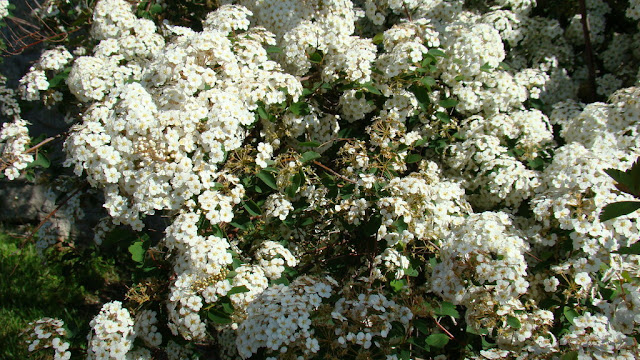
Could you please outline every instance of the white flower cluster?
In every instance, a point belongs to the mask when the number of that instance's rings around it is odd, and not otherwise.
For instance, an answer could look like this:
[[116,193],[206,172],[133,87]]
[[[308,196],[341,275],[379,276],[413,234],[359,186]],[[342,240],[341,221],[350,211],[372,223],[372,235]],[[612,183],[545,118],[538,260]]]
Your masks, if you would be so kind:
[[28,345],[29,352],[41,351],[46,349],[53,348],[54,352],[53,357],[54,360],[69,360],[72,352],[68,351],[70,344],[62,340],[67,334],[62,320],[49,318],[43,318],[30,323],[24,332],[27,337],[26,342]]
[[517,13],[507,10],[497,10],[486,13],[482,17],[482,22],[489,24],[499,32],[502,40],[512,47],[516,46],[524,39],[526,31],[526,17],[521,16]]
[[626,10],[626,16],[632,19],[636,20],[640,19],[640,1],[636,0],[630,0],[629,2],[629,6]]
[[364,4],[365,14],[368,19],[376,26],[383,25],[388,18],[391,12],[397,15],[406,16],[407,12],[413,18],[437,19],[443,22],[451,22],[455,20],[457,15],[462,11],[462,3],[458,1],[432,0],[366,0]]
[[[540,181],[538,172],[527,168],[521,160],[533,160],[553,145],[553,136],[548,118],[539,110],[523,110],[505,114],[499,114],[489,118],[485,118],[479,115],[468,118],[461,125],[460,135],[466,139],[462,143],[455,143],[449,147],[450,156],[445,160],[451,168],[450,174],[464,178],[465,189],[475,192],[469,197],[472,203],[480,208],[489,209],[503,201],[507,206],[517,208],[521,202],[532,196]],[[519,158],[508,148],[509,144],[522,153]]]
[[0,114],[7,117],[9,119],[20,119],[21,110],[16,98],[16,94],[15,90],[10,88],[6,87],[7,78],[0,73]]
[[31,141],[28,133],[27,122],[17,117],[13,122],[8,122],[3,124],[0,130],[0,171],[10,180],[16,179],[20,174],[20,170],[24,170],[29,164],[34,161],[34,155],[30,153],[25,153]]
[[595,259],[594,255],[609,257],[609,253],[637,241],[634,237],[640,229],[640,215],[633,213],[603,223],[599,221],[598,216],[604,206],[612,202],[633,200],[632,196],[616,191],[613,185],[614,181],[603,171],[608,168],[628,169],[639,154],[638,134],[640,129],[635,117],[640,112],[640,108],[634,98],[639,93],[637,88],[621,89],[613,95],[611,104],[597,103],[588,104],[581,112],[573,103],[559,103],[552,115],[552,121],[562,124],[561,134],[568,143],[556,150],[552,163],[545,169],[541,186],[536,190],[537,194],[532,200],[532,207],[537,219],[547,227],[556,226],[569,231],[575,249],[580,249]]
[[436,48],[440,46],[440,42],[436,28],[425,19],[421,19],[414,21],[395,25],[383,33],[383,43],[385,52],[376,59],[376,67],[383,73],[386,78],[391,78],[406,72],[414,71],[419,63],[423,60],[423,55],[427,53],[430,48]]
[[269,286],[269,282],[264,270],[261,266],[255,265],[243,265],[235,269],[237,274],[233,279],[232,287],[245,287],[250,291],[230,295],[231,302],[235,310],[237,310],[236,317],[247,316],[243,314],[250,304]]
[[409,268],[410,264],[409,259],[405,256],[393,248],[386,248],[383,252],[374,259],[373,265],[376,266],[380,264],[383,264],[387,270],[395,272],[394,276],[397,280],[401,278],[405,275],[405,271]]
[[[200,340],[205,337],[206,323],[202,321],[199,312],[203,305],[203,301],[202,297],[198,295],[195,286],[196,276],[188,273],[184,273],[179,275],[171,287],[167,305],[169,323],[167,325],[173,335],[179,335],[188,340]],[[218,283],[228,283],[225,279]],[[221,290],[226,288],[222,286],[218,286]],[[222,295],[226,294],[225,290]]]
[[380,293],[372,292],[368,293],[361,293],[354,297],[342,297],[337,300],[331,314],[334,324],[334,332],[337,337],[337,343],[342,347],[354,346],[366,349],[383,346],[392,328],[392,322],[398,322],[406,328],[413,316],[409,308],[400,305]]
[[497,68],[505,57],[504,47],[499,32],[490,25],[481,23],[477,24],[455,23],[446,27],[442,33],[442,46],[446,51],[448,56],[439,61],[437,65],[442,72],[441,78],[450,86],[455,86],[459,78],[463,81],[473,81],[475,77],[482,73],[482,67],[486,64],[493,69]]
[[279,193],[274,193],[268,197],[265,203],[266,213],[268,216],[275,217],[279,218],[281,220],[285,220],[292,209],[293,211],[293,206],[290,201],[286,199],[284,195]]
[[133,340],[135,339],[134,322],[128,310],[122,307],[122,303],[118,301],[113,301],[103,305],[99,314],[91,320],[90,325],[92,330],[88,336],[88,341],[87,358],[99,360],[116,359],[125,359],[126,354],[133,348]]
[[10,6],[9,0],[0,0],[0,19],[2,19],[8,16],[9,14],[9,4]]
[[[376,49],[371,40],[354,36],[356,14],[352,1],[342,0],[311,0],[307,1],[285,0],[270,0],[262,1],[242,0],[237,2],[252,11],[255,25],[263,26],[276,35],[279,44],[283,49],[282,61],[289,72],[296,75],[304,75],[312,68],[313,62],[322,63],[322,80],[327,81],[345,78],[351,81],[365,83],[371,79],[371,65],[375,58]],[[313,59],[310,55],[318,51],[322,59]]]
[[602,315],[593,315],[588,311],[584,315],[574,318],[568,333],[563,336],[559,341],[560,345],[567,349],[576,350],[579,357],[597,357],[605,359],[612,359],[616,358],[625,359],[632,359],[637,357],[637,344],[634,339],[612,328],[608,318]]
[[162,334],[158,330],[157,325],[158,321],[156,312],[152,310],[142,310],[136,315],[135,319],[134,330],[136,337],[142,339],[147,346],[152,347],[157,347],[161,345],[162,341]]
[[441,262],[433,268],[431,287],[446,300],[458,304],[464,304],[470,309],[480,306],[487,306],[475,300],[482,294],[490,294],[491,303],[498,307],[497,313],[508,313],[517,303],[518,297],[526,293],[530,283],[526,280],[527,264],[523,253],[528,250],[529,246],[518,229],[514,227],[513,221],[506,213],[496,212],[484,212],[470,215],[461,226],[454,229],[442,242],[440,249]]
[[255,258],[258,262],[258,265],[264,270],[265,276],[272,280],[278,279],[285,270],[285,264],[289,267],[293,267],[297,265],[298,261],[289,250],[279,243],[274,241],[264,241],[259,247],[255,254]]
[[[610,253],[635,243],[640,229],[638,212],[601,223],[597,215],[607,203],[632,199],[616,190],[604,168],[628,169],[640,150],[640,89],[635,87],[614,91],[635,76],[634,59],[632,34],[623,34],[612,47],[613,56],[602,61],[607,71],[597,79],[601,96],[612,94],[610,103],[577,104],[578,83],[586,78],[586,68],[576,62],[573,46],[583,41],[579,18],[572,19],[566,33],[558,21],[530,16],[535,0],[498,0],[487,2],[428,0],[252,0],[228,1],[204,18],[202,31],[164,24],[162,37],[152,22],[137,18],[125,0],[100,0],[95,7],[91,36],[100,41],[91,55],[77,58],[67,80],[70,91],[88,107],[81,123],[73,128],[65,146],[76,175],[86,174],[90,185],[105,191],[105,206],[116,223],[143,229],[143,216],[161,212],[172,217],[164,238],[157,246],[174,268],[165,305],[170,333],[188,340],[208,340],[212,324],[226,358],[248,358],[258,354],[278,358],[313,358],[329,340],[328,352],[383,353],[393,359],[390,333],[395,321],[408,330],[413,313],[399,303],[426,290],[465,309],[465,323],[475,330],[486,329],[503,349],[481,351],[485,358],[513,355],[520,350],[545,358],[564,347],[619,351],[624,357],[640,318],[634,314],[640,305],[637,288],[624,272],[638,274],[638,259]],[[155,312],[145,309],[135,321],[118,303],[109,303],[92,323],[89,357],[150,357],[148,349],[132,349],[134,333],[151,349],[163,342]],[[287,286],[280,284],[299,261],[289,249],[311,248],[318,243],[357,254],[380,289],[359,292],[349,280],[332,304],[333,281],[302,275]],[[569,303],[593,295],[592,305],[608,316],[584,314],[559,341],[551,333],[558,320],[540,304],[561,290]],[[250,205],[241,206],[246,195],[253,195],[256,172],[277,169],[275,190],[257,191],[262,214],[249,232],[234,223]],[[607,3],[597,0],[588,1],[594,46],[605,45]],[[318,141],[317,153],[338,147],[337,159],[302,162],[295,152],[298,141]],[[349,243],[348,231],[379,223],[371,232],[372,249]],[[24,82],[25,95],[48,89],[47,73],[34,71]],[[44,70],[61,71],[70,57],[50,52],[39,61]],[[623,290],[604,301],[597,292],[619,278]],[[387,283],[402,278],[412,288],[391,292]],[[214,324],[212,312],[224,307],[230,321]],[[559,101],[549,118],[534,106]],[[168,340],[167,353],[172,358],[188,357]],[[539,256],[555,264],[533,275]],[[365,131],[353,138],[340,131],[346,124]],[[552,124],[557,126],[566,144],[556,149]],[[427,272],[428,286],[419,287],[422,276],[409,276],[409,270]],[[423,265],[417,260],[432,251],[437,262]],[[300,173],[305,176],[292,195],[288,187]],[[513,215],[531,209],[534,219],[521,219]],[[312,223],[293,230],[287,226],[303,219]],[[632,1],[627,15],[635,19],[636,3]],[[303,93],[301,80],[315,88]],[[349,267],[344,279],[357,278]],[[573,251],[558,250],[557,246],[572,245]],[[286,239],[286,246],[267,239]]]
[[326,298],[331,296],[333,286],[338,285],[332,278],[320,279],[302,276],[287,286],[279,284],[271,286],[255,299],[247,308],[247,319],[239,326],[236,341],[238,351],[240,356],[245,359],[258,352],[260,348],[265,348],[267,355],[286,356],[283,354],[292,354],[301,355],[306,358],[320,350],[319,342],[314,336],[312,316]]
[[[215,28],[217,22],[211,20],[211,26],[199,33],[187,31],[165,47],[151,62],[132,60],[119,67],[122,74],[128,73],[123,68],[133,69],[145,67],[144,75],[136,76],[141,82],[123,83],[124,78],[111,72],[95,81],[95,73],[84,67],[82,59],[101,73],[110,68],[100,56],[77,59],[68,80],[70,89],[81,99],[101,99],[108,93],[106,98],[92,107],[84,116],[83,122],[68,139],[65,145],[69,155],[67,164],[74,165],[77,175],[86,170],[90,183],[104,188],[107,208],[116,221],[142,228],[138,213],[151,214],[156,210],[180,208],[195,195],[202,210],[212,222],[230,221],[232,217],[230,197],[211,189],[219,176],[216,165],[225,159],[225,152],[239,148],[245,135],[245,128],[256,120],[250,110],[256,108],[258,100],[270,105],[285,100],[282,86],[295,100],[301,91],[301,85],[294,77],[280,73],[278,66],[267,58],[262,42],[269,42],[269,35],[259,31],[250,32],[232,44],[227,33]],[[102,24],[98,31],[112,36],[128,31],[129,22],[124,15],[114,19],[114,12],[109,12],[110,19],[99,20],[103,10],[94,13],[95,22]],[[235,11],[240,19],[248,13],[236,7],[227,7],[227,11]],[[238,188],[230,194],[236,204],[243,191]],[[96,94],[92,88],[99,83]],[[150,57],[154,52],[144,52]]]
[[[382,223],[376,234],[379,240],[386,240],[388,246],[394,246],[398,244],[406,244],[415,239],[424,240],[435,240],[449,233],[450,229],[463,221],[463,216],[471,211],[470,206],[465,199],[464,192],[459,183],[445,180],[429,183],[418,175],[392,179],[387,186],[391,196],[381,198],[377,201],[377,205],[383,218]],[[400,218],[407,225],[405,230],[394,224]]]
[[[41,99],[40,92],[49,89],[50,84],[48,80],[47,73],[54,75],[62,71],[73,57],[73,56],[63,45],[56,48],[44,51],[39,59],[20,80],[20,84],[19,89],[22,99],[32,101]],[[54,102],[58,102],[62,100],[62,92],[55,91],[45,96],[45,102],[50,105],[49,98]]]

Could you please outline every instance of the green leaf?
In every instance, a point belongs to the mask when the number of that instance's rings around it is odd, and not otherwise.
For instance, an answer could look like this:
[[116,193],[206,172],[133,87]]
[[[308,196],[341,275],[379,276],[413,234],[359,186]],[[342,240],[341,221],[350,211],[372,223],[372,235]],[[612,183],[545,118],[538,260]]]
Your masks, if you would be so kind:
[[290,283],[286,277],[282,276],[280,278],[273,281],[272,284],[281,284],[287,286],[290,284]]
[[628,247],[623,247],[618,250],[619,251],[615,251],[612,253],[625,254],[636,255],[640,255],[640,242],[638,242]]
[[446,334],[438,333],[434,334],[430,334],[426,339],[426,343],[431,346],[438,348],[442,348],[447,345],[450,339],[449,338]]
[[306,163],[321,157],[322,156],[318,153],[313,151],[307,151],[302,154],[301,159],[300,159],[302,163]]
[[230,289],[226,296],[229,296],[235,294],[249,292],[250,290],[244,285],[240,286],[236,286]]
[[542,169],[544,165],[544,161],[542,158],[538,157],[532,160],[528,160],[527,164],[531,169],[536,170],[542,170]]
[[416,141],[413,145],[414,147],[418,147],[423,145],[429,142],[429,139],[426,137]]
[[428,89],[426,87],[413,85],[409,89],[416,97],[419,103],[423,103],[428,105],[430,102]]
[[49,168],[51,163],[49,159],[42,153],[38,153],[32,162],[28,164],[27,168],[32,168],[36,167],[45,168]]
[[258,116],[259,115],[261,119],[266,120],[270,119],[269,118],[269,116],[265,109],[261,106],[257,108],[258,112]]
[[614,186],[621,191],[631,194],[637,197],[640,197],[640,157],[638,157],[634,163],[631,168],[625,171],[624,172],[616,169],[606,169],[605,172],[615,180],[619,183]]
[[262,213],[259,207],[253,200],[249,199],[245,201],[244,200],[243,205],[244,209],[247,210],[248,213],[253,216],[258,216],[262,215]]
[[561,358],[561,360],[577,360],[579,359],[577,351],[570,351],[565,353],[564,353]]
[[469,325],[467,325],[466,330],[466,332],[476,335],[488,335],[489,332],[488,329],[484,328],[475,329]]
[[273,53],[281,53],[283,52],[282,49],[276,46],[270,46],[266,48],[266,52],[270,54]]
[[419,272],[415,269],[412,267],[408,267],[410,268],[404,269],[405,276],[406,275],[412,277],[417,277],[419,274]]
[[434,48],[428,50],[428,54],[432,55],[433,56],[438,56],[443,57],[447,55],[442,51],[442,50]]
[[455,107],[458,103],[459,102],[455,99],[451,98],[447,98],[439,101],[439,105],[445,108],[451,108]]
[[384,34],[382,33],[378,33],[372,38],[372,42],[377,45],[382,43],[384,39]]
[[509,71],[511,68],[508,64],[504,62],[500,62],[498,68],[498,69],[506,71]]
[[323,60],[323,56],[321,52],[319,51],[314,51],[310,56],[309,60],[313,63],[320,64]]
[[414,337],[412,337],[408,339],[407,342],[426,352],[430,351],[430,350],[429,346],[425,344],[424,346],[418,343],[417,339]]
[[437,84],[436,80],[432,77],[428,76],[421,78],[420,82],[424,85],[430,90],[431,88]]
[[145,249],[144,249],[142,241],[137,241],[128,247],[128,251],[130,252],[132,260],[138,263],[142,263],[144,260]]
[[210,310],[208,314],[208,318],[213,322],[217,324],[227,324],[232,323],[232,321],[228,314],[223,313],[219,311],[211,310]]
[[404,221],[404,216],[402,216],[400,217],[392,223],[392,227],[393,225],[395,227],[397,232],[402,232],[408,228],[408,224]]
[[444,316],[451,316],[454,318],[459,318],[460,316],[459,312],[456,310],[456,306],[449,302],[445,301],[441,303],[441,308],[436,310],[433,312],[437,315]]
[[229,223],[229,224],[234,227],[241,230],[246,230],[247,228],[247,227],[246,223],[241,223],[233,221]]
[[408,154],[405,160],[407,164],[415,163],[420,161],[422,158],[423,157],[419,154]]
[[437,119],[444,123],[448,123],[451,121],[449,116],[447,113],[439,111],[435,115]]
[[309,218],[311,217],[307,218],[306,218],[300,222],[300,226],[303,227],[308,226],[314,223],[314,222],[313,218]]
[[399,280],[394,280],[390,281],[390,284],[394,291],[397,292],[401,291],[407,284],[406,280],[404,279],[397,279]]
[[292,103],[289,107],[289,110],[294,114],[300,116],[308,115],[311,112],[309,106],[306,102],[294,102],[296,103]]
[[69,68],[65,68],[63,72],[56,74],[52,79],[48,80],[49,84],[49,88],[54,88],[58,86],[61,82],[67,79],[69,74],[71,70],[71,67],[67,67]]
[[640,202],[634,201],[623,201],[621,202],[616,202],[606,205],[603,209],[599,217],[600,221],[603,222],[611,219],[629,214],[639,209],[640,209]]
[[574,317],[575,318],[579,316],[579,314],[572,308],[565,306],[563,309],[563,313],[566,319],[572,324],[573,324]]
[[495,344],[493,343],[488,342],[484,336],[482,336],[481,339],[481,341],[483,349],[490,349],[495,347]]
[[302,184],[304,179],[304,174],[301,169],[299,172],[295,174],[291,177],[291,185],[288,186],[286,190],[289,197],[293,198],[298,190]]
[[430,333],[431,332],[430,328],[425,320],[419,319],[417,319],[413,321],[413,324],[416,329],[422,333],[426,335]]
[[519,329],[521,328],[521,324],[518,318],[509,315],[507,318],[507,324],[511,327],[515,329]]
[[493,68],[488,64],[490,63],[486,63],[480,67],[480,70],[484,72],[490,72]]
[[382,33],[377,33],[371,40],[373,43],[377,45],[382,44],[382,43],[384,40],[384,34]]
[[163,9],[161,5],[159,4],[153,4],[149,9],[149,13],[153,15],[156,15],[162,12]]
[[273,189],[277,190],[277,186],[275,177],[269,172],[265,171],[266,170],[261,170],[256,176],[265,183],[265,184]]
[[363,83],[363,87],[370,92],[377,95],[381,95],[382,93],[375,87],[369,83],[365,83],[364,85]]
[[229,315],[233,314],[234,310],[234,309],[232,304],[227,302],[223,302],[222,305],[224,312]]

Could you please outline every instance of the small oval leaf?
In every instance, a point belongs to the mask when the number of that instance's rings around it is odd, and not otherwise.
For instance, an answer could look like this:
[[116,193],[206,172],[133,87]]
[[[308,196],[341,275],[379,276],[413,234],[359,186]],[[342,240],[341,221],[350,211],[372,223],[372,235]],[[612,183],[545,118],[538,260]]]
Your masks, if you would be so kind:
[[438,348],[442,348],[447,345],[450,339],[449,338],[446,334],[438,333],[437,334],[433,334],[429,335],[426,339],[426,343],[431,346]]

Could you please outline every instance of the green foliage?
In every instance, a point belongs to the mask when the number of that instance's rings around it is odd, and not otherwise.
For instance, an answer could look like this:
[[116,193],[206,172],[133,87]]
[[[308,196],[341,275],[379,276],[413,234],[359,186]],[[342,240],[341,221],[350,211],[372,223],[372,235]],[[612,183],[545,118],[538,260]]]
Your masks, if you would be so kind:
[[97,312],[104,296],[109,296],[108,287],[119,282],[119,278],[113,263],[96,254],[86,254],[81,258],[71,248],[64,251],[54,250],[47,252],[48,258],[40,257],[31,241],[8,235],[8,230],[2,229],[0,233],[0,333],[0,358],[7,359],[32,358],[32,354],[28,354],[22,340],[21,333],[28,323],[44,317],[62,318],[69,333],[73,346],[81,347],[85,346],[88,323]]
[[[607,169],[604,171],[617,182],[614,186],[620,191],[632,195],[640,200],[640,156],[634,163],[631,168],[625,171],[624,172],[616,169]],[[600,215],[600,221],[606,221],[621,216],[629,214],[640,208],[640,201],[624,201],[622,202],[616,202],[605,206]]]

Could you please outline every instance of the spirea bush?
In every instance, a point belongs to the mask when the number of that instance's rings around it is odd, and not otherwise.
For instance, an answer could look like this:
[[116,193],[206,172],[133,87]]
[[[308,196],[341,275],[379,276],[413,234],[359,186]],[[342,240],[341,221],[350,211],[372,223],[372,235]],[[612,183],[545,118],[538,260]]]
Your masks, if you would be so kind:
[[[54,358],[129,359],[454,359],[632,359],[640,357],[640,215],[635,198],[640,198],[640,116],[638,2],[596,0],[538,4],[534,1],[384,0],[253,0],[199,2],[99,0],[95,2],[44,2],[35,14],[70,35],[65,41],[50,44],[19,82],[18,90],[0,88],[1,113],[8,119],[0,131],[1,171],[9,180],[50,165],[38,142],[30,139],[19,101],[38,101],[65,114],[70,126],[63,135],[65,160],[53,165],[70,186],[52,182],[58,216],[76,218],[83,214],[77,196],[98,198],[107,214],[87,237],[70,243],[55,231],[39,231],[42,254],[73,246],[111,253],[124,268],[126,289],[106,300],[84,331],[87,340],[68,339],[61,320],[44,319],[34,322],[27,341],[30,352],[54,347]],[[38,342],[46,326],[57,338]],[[65,22],[74,13],[83,21]]]

